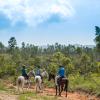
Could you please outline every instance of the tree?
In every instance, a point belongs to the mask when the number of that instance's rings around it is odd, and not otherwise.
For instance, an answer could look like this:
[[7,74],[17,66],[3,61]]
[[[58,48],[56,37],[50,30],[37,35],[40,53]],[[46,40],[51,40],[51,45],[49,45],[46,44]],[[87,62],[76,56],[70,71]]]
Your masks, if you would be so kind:
[[82,53],[82,48],[81,47],[77,47],[76,49],[76,53],[79,55],[83,54]]
[[25,49],[25,44],[26,43],[22,42],[22,49]]
[[5,46],[4,46],[2,42],[0,42],[0,53],[3,53],[4,51]]
[[8,42],[10,51],[12,53],[14,50],[17,44],[15,37],[11,37]]
[[87,54],[83,54],[81,58],[81,74],[85,75],[84,76],[84,80],[86,75],[87,76],[89,74],[90,68],[90,58]]
[[64,54],[60,52],[56,52],[56,54],[55,52],[51,59],[51,61],[49,65],[49,69],[52,73],[56,73],[57,69],[58,71],[59,65],[61,65],[65,66],[66,75],[71,74],[71,73],[73,69],[73,65],[70,58],[65,56]]
[[96,26],[95,27],[95,32],[96,30],[95,36],[96,34],[95,40],[97,49],[100,53],[100,27]]
[[39,57],[35,57],[34,60],[34,64],[36,67],[41,65],[41,58]]
[[62,60],[64,56],[65,55],[60,52],[56,52],[55,54],[54,52],[53,59],[52,58],[53,62],[57,63],[57,65],[62,65]]

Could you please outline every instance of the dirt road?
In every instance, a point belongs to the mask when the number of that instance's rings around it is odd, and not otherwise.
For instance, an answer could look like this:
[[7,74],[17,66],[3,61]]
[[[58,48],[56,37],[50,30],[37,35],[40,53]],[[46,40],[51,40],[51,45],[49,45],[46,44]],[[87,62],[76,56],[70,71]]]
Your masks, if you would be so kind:
[[18,96],[17,95],[13,95],[8,93],[3,92],[1,93],[0,94],[0,100],[18,100]]
[[[64,92],[63,92],[61,97],[57,97],[59,98],[56,100],[100,100],[100,99],[95,97],[96,96],[91,96],[81,93],[76,92],[70,93],[68,93],[68,97],[66,99],[65,94]],[[4,92],[0,92],[0,100],[18,100],[18,96],[20,95],[15,95],[8,93]],[[43,93],[40,93],[37,95],[42,96],[55,96],[55,90],[51,88],[46,88]],[[32,90],[31,91],[31,92],[36,90],[34,88],[34,86],[33,88],[28,91]],[[31,99],[34,100],[34,98]],[[31,100],[30,98],[29,100]],[[36,100],[36,99],[35,98],[35,100]],[[39,100],[40,100],[40,99],[39,98]]]

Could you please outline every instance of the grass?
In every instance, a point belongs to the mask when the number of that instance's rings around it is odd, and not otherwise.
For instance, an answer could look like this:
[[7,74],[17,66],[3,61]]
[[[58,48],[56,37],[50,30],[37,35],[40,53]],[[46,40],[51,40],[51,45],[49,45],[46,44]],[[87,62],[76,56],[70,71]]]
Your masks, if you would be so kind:
[[[53,96],[51,96],[44,94],[46,95],[41,95],[37,93],[34,92],[36,91],[32,92],[25,92],[24,94],[20,93],[22,94],[17,94],[18,96],[18,100],[34,100],[32,99],[37,100],[57,100],[57,97]],[[8,89],[7,84],[9,84],[9,82],[10,80],[12,84],[12,76],[8,81],[4,79],[5,80],[1,79],[3,80],[0,80],[0,92],[2,93],[3,92],[8,93],[12,95],[16,95],[15,89],[11,87],[9,87]],[[45,82],[44,82],[46,87],[54,87],[54,82],[52,85],[50,81],[49,83],[46,79]],[[6,83],[6,82],[7,82],[8,83]]]
[[51,81],[45,80],[44,82],[44,86],[47,86],[49,88],[54,88],[55,86],[55,84],[53,80]]
[[[84,77],[81,76],[77,74],[73,76],[71,74],[69,77],[69,91],[81,91],[89,93],[93,95],[95,95],[99,97],[100,97],[100,75],[96,74],[91,74],[88,78],[87,76],[84,80]],[[17,100],[34,100],[32,99],[37,100],[57,100],[57,97],[46,95],[36,94],[38,93],[32,92],[26,92],[26,93],[18,95],[19,99]],[[7,88],[7,82],[5,85],[5,80],[0,80],[0,92],[4,91],[11,94],[11,93],[14,94],[14,89],[12,88]],[[44,82],[44,86],[51,88],[54,88],[55,86],[53,81],[50,81],[50,82],[46,80]],[[9,82],[8,83],[9,85]]]
[[2,80],[0,80],[0,91],[7,91],[7,89],[5,85],[3,84],[6,83]]
[[48,96],[44,95],[43,97],[43,95],[41,96],[38,94],[34,92],[27,92],[25,93],[20,95],[18,100],[34,100],[32,99],[37,100],[57,100],[57,97],[52,96]]
[[69,78],[70,81],[69,86],[69,91],[74,91],[78,90],[89,93],[90,94],[95,94],[96,96],[100,96],[100,77],[97,77],[99,76],[95,74],[91,74],[88,78],[87,76],[85,80],[84,77],[77,75],[73,76],[75,77],[71,76]]

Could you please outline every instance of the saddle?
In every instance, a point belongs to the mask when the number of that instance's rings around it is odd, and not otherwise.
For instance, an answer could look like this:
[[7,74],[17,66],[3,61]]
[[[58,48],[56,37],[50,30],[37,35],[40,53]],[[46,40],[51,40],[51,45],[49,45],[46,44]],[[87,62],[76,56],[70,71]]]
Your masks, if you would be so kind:
[[29,78],[29,76],[24,76],[25,80],[28,80]]
[[64,86],[64,83],[67,81],[65,80],[69,80],[68,79],[64,77],[65,78],[59,77],[61,78],[58,78],[57,82],[59,83],[57,84]]

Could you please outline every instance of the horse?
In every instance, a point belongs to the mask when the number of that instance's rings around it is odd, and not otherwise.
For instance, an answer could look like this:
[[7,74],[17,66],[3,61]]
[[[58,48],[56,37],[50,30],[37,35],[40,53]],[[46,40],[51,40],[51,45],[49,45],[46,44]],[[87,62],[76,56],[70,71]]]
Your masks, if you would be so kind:
[[35,72],[33,70],[31,71],[27,74],[29,78],[27,79],[26,80],[24,76],[19,76],[16,83],[17,85],[18,92],[19,91],[21,87],[22,91],[23,91],[25,84],[26,83],[28,83],[28,90],[30,86],[30,79],[32,76],[35,77]]
[[48,79],[48,74],[46,70],[44,70],[41,74],[41,76],[37,75],[35,76],[36,88],[36,92],[38,92],[38,90],[42,90],[43,93],[43,87],[44,89],[43,84],[44,77],[45,79],[47,77]]
[[61,78],[63,79],[59,78],[58,77],[58,76],[51,73],[49,73],[49,76],[48,80],[49,82],[52,78],[54,80],[56,89],[56,97],[57,95],[57,90],[59,90],[59,96],[61,96],[62,91],[65,90],[66,92],[66,98],[67,96],[68,86],[69,80],[66,78]]

